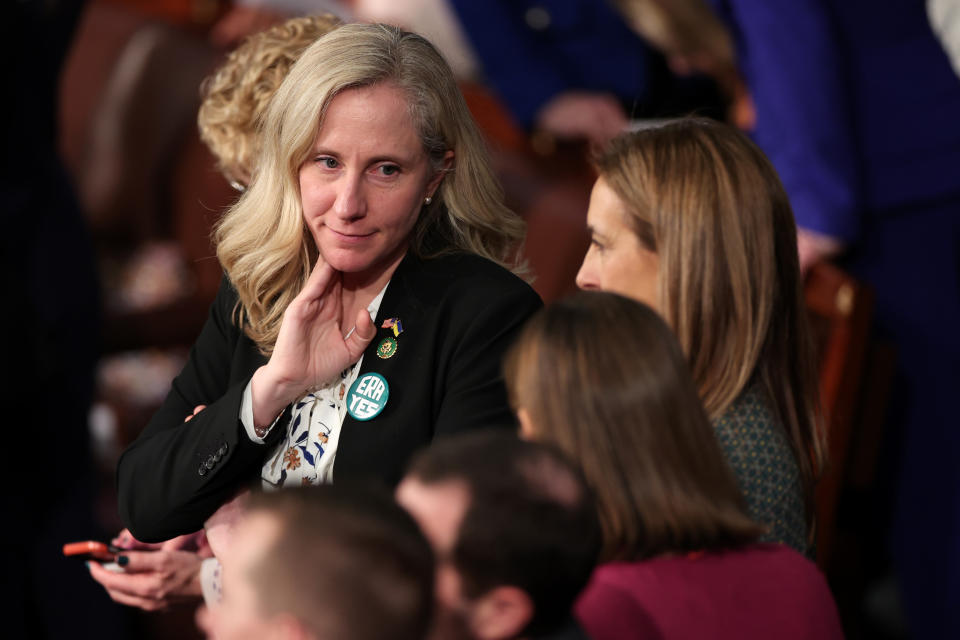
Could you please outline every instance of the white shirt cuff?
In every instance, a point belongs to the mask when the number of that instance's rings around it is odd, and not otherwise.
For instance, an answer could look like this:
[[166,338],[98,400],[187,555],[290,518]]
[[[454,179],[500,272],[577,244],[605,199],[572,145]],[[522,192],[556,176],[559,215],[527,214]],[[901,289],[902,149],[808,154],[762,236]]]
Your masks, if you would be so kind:
[[219,562],[214,556],[203,560],[200,571],[200,580],[203,598],[205,603],[208,607],[219,605],[222,596],[221,579],[221,566]]
[[243,392],[240,410],[240,420],[250,440],[259,444],[264,444],[267,436],[277,423],[283,412],[281,412],[263,432],[263,437],[257,435],[255,428],[254,421],[252,401],[252,379],[248,383]]

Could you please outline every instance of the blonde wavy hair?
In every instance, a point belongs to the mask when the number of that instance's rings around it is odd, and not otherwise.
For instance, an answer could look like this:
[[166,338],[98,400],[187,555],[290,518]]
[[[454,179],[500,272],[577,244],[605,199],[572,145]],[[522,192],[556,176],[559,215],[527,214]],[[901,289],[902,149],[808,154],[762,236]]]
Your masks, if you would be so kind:
[[227,57],[226,62],[201,84],[202,103],[198,115],[198,125],[201,138],[215,156],[219,168],[230,181],[245,185],[249,182],[260,150],[258,127],[269,102],[292,66],[306,48],[323,35],[341,25],[340,20],[331,14],[294,18],[264,31],[251,35]]
[[444,155],[451,149],[455,157],[431,203],[423,206],[410,238],[410,250],[424,259],[455,252],[471,252],[518,272],[525,270],[518,253],[526,230],[523,221],[503,204],[502,190],[491,168],[484,141],[469,112],[448,65],[434,47],[422,36],[382,24],[347,24],[332,31],[311,45],[292,68],[271,102],[264,121],[261,158],[249,188],[220,221],[214,232],[218,258],[239,296],[237,322],[265,355],[272,352],[286,307],[302,288],[318,253],[302,218],[298,173],[318,135],[331,99],[344,90],[388,82],[406,92],[410,113],[430,162],[436,171],[444,171]]
[[752,141],[732,127],[704,119],[691,118],[618,137],[594,163],[599,174],[624,203],[632,229],[644,247],[659,254],[659,308],[687,356],[692,374],[710,419],[717,420],[751,383],[759,382],[789,437],[804,482],[808,514],[812,514],[813,489],[825,462],[826,448],[819,415],[818,390],[811,335],[803,300],[794,217],[785,191],[771,163]]

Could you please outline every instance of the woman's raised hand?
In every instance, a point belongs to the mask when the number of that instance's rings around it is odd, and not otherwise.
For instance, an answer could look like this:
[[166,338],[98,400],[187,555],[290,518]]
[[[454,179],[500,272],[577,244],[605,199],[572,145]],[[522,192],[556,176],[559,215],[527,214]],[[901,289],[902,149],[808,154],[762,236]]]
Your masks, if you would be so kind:
[[358,311],[353,329],[346,338],[341,327],[342,301],[341,274],[319,258],[300,294],[287,306],[274,350],[269,362],[255,372],[252,382],[253,412],[256,426],[268,425],[286,405],[300,397],[308,390],[326,385],[344,369],[358,360],[376,332],[368,312],[364,308]]

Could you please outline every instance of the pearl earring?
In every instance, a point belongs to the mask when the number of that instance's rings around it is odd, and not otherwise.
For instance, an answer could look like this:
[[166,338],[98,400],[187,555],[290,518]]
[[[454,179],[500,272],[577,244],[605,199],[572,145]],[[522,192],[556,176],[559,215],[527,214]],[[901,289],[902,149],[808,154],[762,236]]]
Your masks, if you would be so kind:
[[424,204],[426,205],[430,205],[432,202],[432,197],[430,196],[428,196],[424,198]]

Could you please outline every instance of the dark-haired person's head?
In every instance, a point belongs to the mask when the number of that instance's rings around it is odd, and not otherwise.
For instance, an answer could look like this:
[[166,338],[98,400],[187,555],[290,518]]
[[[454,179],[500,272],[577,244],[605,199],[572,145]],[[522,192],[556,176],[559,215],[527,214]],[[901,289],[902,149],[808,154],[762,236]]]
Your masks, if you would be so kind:
[[745,513],[742,498],[700,401],[683,354],[673,334],[656,312],[639,302],[610,293],[580,292],[541,311],[529,321],[505,360],[505,377],[512,405],[517,410],[523,436],[556,445],[580,467],[596,498],[604,539],[602,561],[637,560],[662,554],[732,547],[755,540],[762,530]]
[[326,639],[377,640],[384,638],[418,640],[426,636],[432,616],[434,563],[431,547],[409,515],[397,505],[388,492],[371,487],[340,485],[287,490],[253,495],[232,541],[222,559],[222,603],[199,614],[199,623],[208,636],[217,640],[264,639]]
[[484,640],[548,636],[558,632],[571,622],[570,613],[575,598],[587,583],[599,553],[600,531],[593,499],[579,471],[556,448],[522,440],[509,433],[481,432],[441,440],[417,456],[397,490],[397,500],[415,516],[434,548],[437,558],[438,636],[451,637],[465,636]]

